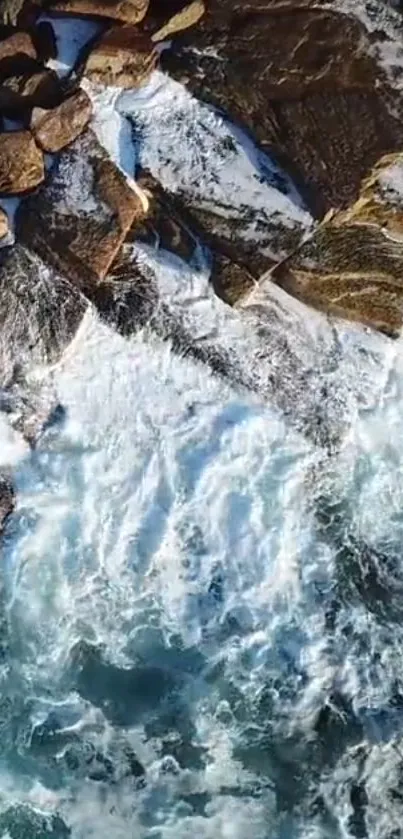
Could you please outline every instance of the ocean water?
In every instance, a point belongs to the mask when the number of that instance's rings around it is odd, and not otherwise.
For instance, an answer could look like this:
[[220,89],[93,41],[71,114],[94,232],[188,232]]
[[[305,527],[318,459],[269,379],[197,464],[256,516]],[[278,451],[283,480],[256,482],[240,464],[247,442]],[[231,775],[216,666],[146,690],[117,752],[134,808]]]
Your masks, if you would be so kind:
[[369,836],[384,839],[400,836],[403,798],[401,657],[403,648],[402,481],[400,430],[403,379],[401,349],[398,343],[377,406],[358,414],[339,452],[330,457],[291,429],[274,409],[213,376],[206,367],[172,353],[170,346],[144,331],[127,342],[89,314],[65,359],[50,375],[65,411],[59,424],[45,432],[36,450],[30,453],[8,438],[19,502],[8,526],[2,553],[0,703],[0,829],[6,837],[189,837],[351,837]]
[[[0,836],[4,839],[360,839],[400,839],[403,835],[403,651],[402,480],[403,346],[354,326],[325,320],[263,282],[236,311],[216,299],[209,284],[209,256],[198,242],[191,264],[152,246],[133,245],[133,257],[152,273],[160,301],[194,344],[230,362],[225,378],[146,328],[125,340],[88,311],[72,344],[53,370],[31,370],[37,387],[61,404],[57,422],[45,430],[33,452],[0,415],[0,466],[11,466],[18,500],[2,541],[0,588]],[[132,184],[139,162],[169,189],[232,220],[247,239],[267,227],[298,227],[309,235],[312,221],[290,180],[222,115],[196,102],[182,87],[158,72],[140,92],[95,89],[84,82],[94,102],[93,129]],[[60,75],[68,73],[81,46],[97,32],[93,25],[57,20]]]

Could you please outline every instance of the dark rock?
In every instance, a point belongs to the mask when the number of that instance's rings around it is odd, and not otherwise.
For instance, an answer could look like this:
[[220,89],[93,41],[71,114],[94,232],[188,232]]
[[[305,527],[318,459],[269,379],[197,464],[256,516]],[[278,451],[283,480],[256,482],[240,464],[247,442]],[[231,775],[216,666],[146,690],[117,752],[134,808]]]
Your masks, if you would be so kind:
[[35,60],[37,57],[37,51],[32,37],[28,32],[16,31],[0,41],[0,78],[17,73],[19,73],[23,70],[27,59]]
[[129,187],[123,174],[108,158],[92,131],[87,131],[63,152],[55,164],[44,187],[31,199],[25,201],[17,214],[16,226],[19,239],[91,296],[97,283],[104,279],[124,240],[135,219],[141,220],[146,212],[140,197]]
[[24,193],[37,187],[44,179],[44,162],[42,153],[35,143],[30,131],[19,131],[15,132],[0,133],[0,194],[15,194]]
[[48,21],[40,21],[34,28],[32,32],[32,37],[40,60],[45,63],[51,59],[57,59],[57,42],[55,32],[52,24]]
[[214,1],[208,4],[208,12],[197,27],[179,38],[172,51],[163,52],[164,67],[187,84],[202,98],[223,109],[234,119],[247,127],[266,150],[279,158],[302,186],[314,212],[319,216],[332,206],[346,206],[356,197],[361,180],[383,153],[402,147],[402,124],[399,118],[399,99],[374,51],[372,33],[358,17],[319,7],[309,8],[309,2],[273,2],[231,3]]
[[86,301],[73,286],[47,266],[36,256],[19,244],[11,248],[3,249],[0,253],[0,331],[2,338],[0,361],[0,387],[9,386],[15,376],[16,366],[20,369],[20,374],[34,366],[52,364],[59,360],[61,355],[76,333],[87,307]]
[[92,112],[91,100],[83,90],[78,90],[55,108],[48,110],[40,108],[34,108],[31,118],[31,130],[37,143],[45,152],[54,153],[71,144],[86,128],[91,118]]
[[4,528],[5,524],[8,518],[14,510],[16,501],[13,486],[10,479],[0,473],[0,536]]
[[31,69],[22,73],[4,78],[0,86],[0,110],[7,116],[13,118],[25,117],[29,110],[35,107],[46,108],[52,108],[60,103],[62,96],[62,89],[57,74],[49,69],[44,69],[42,65],[36,62],[32,62]]
[[143,19],[147,11],[149,0],[52,0],[50,6],[53,11],[67,15],[98,17],[117,20],[122,23],[137,24]]
[[116,25],[107,30],[92,48],[85,62],[83,71],[86,77],[98,84],[117,86],[124,88],[134,88],[146,81],[158,63],[159,55],[148,35],[136,27],[128,25],[120,26]]

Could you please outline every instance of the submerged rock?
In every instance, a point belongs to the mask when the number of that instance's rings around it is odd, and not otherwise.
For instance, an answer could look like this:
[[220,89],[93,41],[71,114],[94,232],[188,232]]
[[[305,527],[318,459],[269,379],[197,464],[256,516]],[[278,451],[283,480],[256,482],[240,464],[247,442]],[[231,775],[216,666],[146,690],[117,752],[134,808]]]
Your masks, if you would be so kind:
[[0,133],[0,194],[17,194],[26,192],[33,189],[43,182],[45,173],[43,155],[29,131],[18,131],[12,132]]
[[0,254],[0,387],[9,386],[15,376],[16,367],[23,373],[35,366],[55,363],[75,335],[87,308],[87,303],[77,290],[65,279],[43,263],[37,256],[19,244],[11,248],[3,249]]
[[84,71],[85,76],[95,83],[132,89],[145,82],[157,65],[159,58],[158,53],[148,35],[136,27],[128,25],[110,27],[91,50],[85,62]]
[[90,99],[82,89],[74,93],[55,108],[48,110],[40,108],[34,108],[31,118],[31,130],[37,143],[45,152],[54,153],[71,144],[86,128],[91,118],[92,112],[92,105]]
[[79,287],[91,294],[94,286],[104,279],[126,236],[135,219],[143,219],[145,208],[140,196],[130,188],[123,174],[108,158],[92,131],[87,131],[62,153],[56,162],[44,187],[34,196],[22,205],[17,215],[17,235],[20,240]]
[[3,532],[6,521],[13,511],[15,507],[15,495],[11,480],[0,473],[0,537]]

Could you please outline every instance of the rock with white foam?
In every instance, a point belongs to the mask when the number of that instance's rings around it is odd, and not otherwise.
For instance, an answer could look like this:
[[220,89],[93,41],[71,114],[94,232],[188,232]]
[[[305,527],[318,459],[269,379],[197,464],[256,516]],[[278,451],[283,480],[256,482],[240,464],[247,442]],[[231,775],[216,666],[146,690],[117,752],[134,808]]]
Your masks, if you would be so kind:
[[22,242],[39,254],[42,259],[52,265],[75,284],[91,296],[96,285],[103,280],[120,249],[130,228],[144,216],[145,210],[141,196],[129,186],[123,174],[107,156],[92,131],[88,130],[63,152],[51,171],[47,182],[37,194],[22,205],[17,215],[17,234]]

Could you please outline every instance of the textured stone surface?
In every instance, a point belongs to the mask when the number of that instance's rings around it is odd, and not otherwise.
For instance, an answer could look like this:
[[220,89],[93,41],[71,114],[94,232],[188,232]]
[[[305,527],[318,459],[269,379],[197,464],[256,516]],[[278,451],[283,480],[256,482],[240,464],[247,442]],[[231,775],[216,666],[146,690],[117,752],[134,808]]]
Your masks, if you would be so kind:
[[26,32],[15,32],[4,39],[0,40],[0,78],[11,73],[18,72],[20,67],[24,67],[24,63],[26,59],[37,59],[37,51],[32,36]]
[[[203,16],[205,12],[205,5],[204,0],[193,0],[193,1],[172,15],[169,19],[164,21],[152,35],[153,42],[157,42],[162,41],[171,37],[175,34],[196,25]],[[169,14],[169,7],[167,11]]]
[[44,166],[43,155],[29,131],[0,133],[0,194],[19,194],[33,189],[44,180]]
[[138,28],[128,25],[111,27],[97,42],[86,59],[84,70],[85,76],[95,83],[130,88],[136,87],[145,81],[158,64],[158,54],[147,34],[142,32]]
[[309,304],[341,317],[358,320],[393,337],[398,335],[403,323],[403,153],[382,158],[369,176],[363,183],[359,198],[349,209],[328,214],[313,236],[292,256],[273,271],[272,277],[283,289]]
[[83,90],[79,90],[55,108],[48,110],[37,108],[33,109],[31,120],[31,129],[37,143],[45,152],[54,153],[59,151],[74,141],[84,130],[90,121],[92,113],[92,107],[90,99]]
[[36,107],[49,108],[56,106],[61,100],[61,90],[59,81],[56,73],[35,62],[29,71],[5,78],[0,85],[0,110],[7,116],[18,118],[25,117],[29,109]]
[[163,53],[164,67],[191,87],[197,94],[223,109],[237,121],[247,126],[265,149],[276,155],[303,188],[316,215],[320,216],[332,206],[346,206],[357,197],[361,181],[383,153],[399,149],[403,145],[402,122],[397,117],[399,101],[374,47],[374,33],[367,30],[362,20],[333,8],[309,7],[309,3],[282,2],[220,3],[215,0],[208,5],[207,14],[196,27],[178,38],[172,50]]
[[0,387],[7,386],[15,375],[16,368],[23,371],[35,366],[55,363],[75,335],[87,307],[86,301],[72,285],[45,264],[34,254],[18,244],[11,248],[5,248],[0,251]]
[[0,240],[5,238],[4,237],[9,233],[9,224],[7,215],[4,211],[0,209]]
[[92,16],[96,17],[109,18],[125,23],[136,24],[140,22],[145,16],[149,4],[149,0],[54,0],[51,4],[51,8],[56,12],[66,14]]
[[25,244],[90,295],[94,285],[103,279],[135,219],[142,219],[144,211],[140,198],[129,187],[124,176],[108,158],[91,131],[87,130],[57,160],[47,182],[39,192],[23,204],[17,216],[17,234]]

